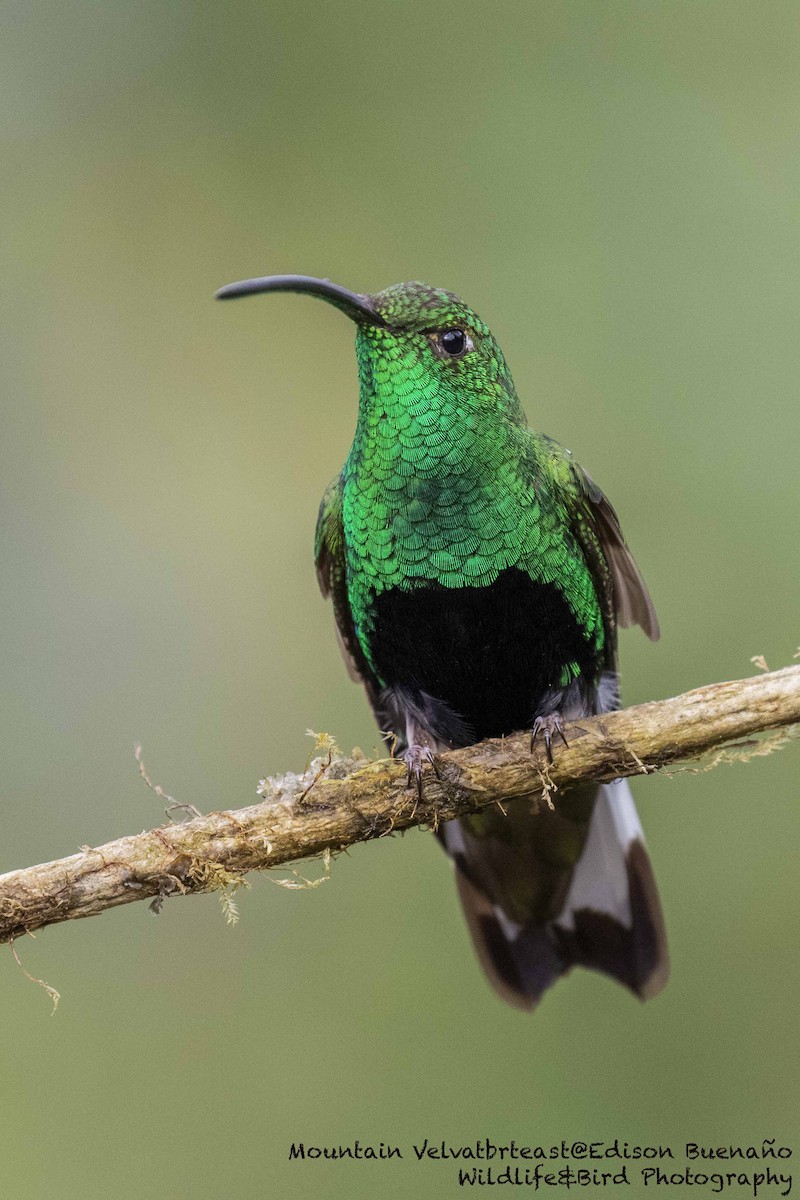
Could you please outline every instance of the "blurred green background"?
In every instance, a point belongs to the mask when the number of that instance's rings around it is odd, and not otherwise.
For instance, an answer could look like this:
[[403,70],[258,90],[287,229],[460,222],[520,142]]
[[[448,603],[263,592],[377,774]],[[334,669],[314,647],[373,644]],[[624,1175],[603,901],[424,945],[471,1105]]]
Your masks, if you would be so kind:
[[[664,634],[653,647],[636,631],[622,635],[623,698],[631,703],[752,672],[751,655],[785,666],[800,643],[798,550],[800,105],[798,9],[794,2],[531,0],[340,3],[43,0],[2,5],[3,351],[0,558],[0,735],[3,747],[1,871],[57,856],[156,824],[164,807],[139,781],[131,748],[139,738],[153,778],[202,810],[252,803],[259,775],[304,766],[309,726],[370,750],[378,741],[363,694],[345,678],[310,553],[319,496],[344,459],[354,429],[356,385],[351,324],[329,307],[291,296],[215,306],[213,289],[236,278],[275,272],[317,273],[364,292],[415,277],[459,291],[495,329],[533,423],[569,446],[612,497],[657,604]],[[459,1192],[446,1165],[288,1164],[289,1142],[598,1138],[712,1143],[795,1136],[798,960],[798,749],[768,760],[636,785],[670,929],[674,976],[665,994],[643,1007],[603,977],[574,972],[530,1018],[502,1006],[484,983],[469,945],[447,863],[431,837],[418,833],[353,850],[318,891],[288,893],[255,876],[236,929],[226,927],[215,897],[170,901],[157,919],[139,904],[19,942],[24,967],[62,992],[58,1014],[4,951],[0,956],[0,1191],[16,1197],[260,1196],[401,1197]]]

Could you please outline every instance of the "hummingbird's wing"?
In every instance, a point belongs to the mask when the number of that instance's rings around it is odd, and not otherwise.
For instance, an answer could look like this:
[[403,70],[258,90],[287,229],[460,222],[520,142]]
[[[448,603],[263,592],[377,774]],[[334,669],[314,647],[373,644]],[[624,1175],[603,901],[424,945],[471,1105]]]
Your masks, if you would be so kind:
[[344,537],[342,518],[342,478],[337,476],[327,488],[322,499],[318,515],[315,538],[315,560],[318,583],[324,599],[331,598],[333,604],[337,638],[350,678],[357,683],[365,678],[366,663],[357,640],[348,601],[346,586]]
[[[659,640],[660,630],[654,606],[641,574],[624,539],[616,512],[608,499],[590,476],[570,458],[575,488],[575,506],[576,528],[587,557],[594,567],[595,583],[600,583],[602,591],[608,591],[606,580],[610,580],[613,610],[616,622],[622,627],[638,624],[652,641]],[[604,562],[597,562],[598,546]]]
[[356,635],[347,593],[344,534],[342,514],[342,481],[339,475],[326,489],[321,502],[317,522],[315,540],[315,560],[318,583],[323,597],[332,599],[337,639],[350,679],[363,683],[372,707],[377,713],[379,685],[367,662]]

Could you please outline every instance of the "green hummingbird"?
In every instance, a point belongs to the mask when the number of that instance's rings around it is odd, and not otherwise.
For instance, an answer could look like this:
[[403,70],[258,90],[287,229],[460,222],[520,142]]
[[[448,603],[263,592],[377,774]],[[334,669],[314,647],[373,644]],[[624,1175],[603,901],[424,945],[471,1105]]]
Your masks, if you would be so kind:
[[[246,280],[220,289],[220,300],[265,292],[301,292],[332,303],[355,322],[360,395],[355,437],[345,464],[323,496],[316,531],[316,566],[322,594],[332,599],[339,642],[351,676],[363,684],[381,730],[393,737],[413,781],[440,752],[527,728],[550,748],[564,721],[617,708],[617,627],[638,624],[651,639],[659,637],[656,613],[610,502],[563,446],[528,427],[504,355],[485,323],[454,293],[419,282],[400,283],[374,295],[356,294],[325,279],[288,275]],[[555,812],[525,798],[441,825],[438,835],[455,866],[458,890],[478,956],[491,983],[506,1000],[521,1008],[532,1009],[548,987],[575,963],[609,974],[644,999],[657,993],[667,980],[668,964],[663,918],[643,836],[628,784],[619,782],[578,786],[560,798]]]

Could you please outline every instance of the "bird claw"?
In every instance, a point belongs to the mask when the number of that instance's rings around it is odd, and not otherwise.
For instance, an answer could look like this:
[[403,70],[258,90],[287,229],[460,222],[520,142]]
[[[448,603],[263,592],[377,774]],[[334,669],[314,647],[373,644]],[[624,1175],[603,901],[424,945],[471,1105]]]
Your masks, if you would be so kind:
[[570,746],[563,731],[563,718],[558,711],[536,718],[532,727],[530,748],[531,753],[534,751],[537,739],[541,736],[544,741],[548,762],[553,764],[552,743],[554,735],[558,735],[566,748]]
[[417,744],[413,744],[403,751],[400,757],[407,767],[407,774],[406,787],[410,788],[416,779],[418,799],[422,799],[422,769],[423,763],[428,763],[436,773],[434,755],[430,748]]

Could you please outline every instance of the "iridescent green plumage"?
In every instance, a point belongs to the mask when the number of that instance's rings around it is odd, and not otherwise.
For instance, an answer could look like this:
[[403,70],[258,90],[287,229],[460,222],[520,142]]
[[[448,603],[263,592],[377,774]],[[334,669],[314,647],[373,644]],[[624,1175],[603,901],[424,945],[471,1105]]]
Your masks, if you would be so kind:
[[[609,571],[601,551],[597,515],[591,509],[601,496],[563,448],[550,439],[529,431],[502,352],[484,323],[454,295],[419,283],[392,287],[372,298],[378,311],[397,324],[390,327],[359,326],[356,345],[360,379],[360,407],[355,440],[337,485],[341,491],[342,527],[336,551],[346,557],[348,604],[362,652],[371,665],[375,598],[388,588],[410,589],[433,582],[447,588],[486,587],[507,567],[518,567],[534,580],[558,587],[602,665],[608,637],[604,625],[613,623]],[[468,329],[476,349],[459,361],[443,363],[436,355],[430,333],[455,326]]]
[[[615,704],[616,624],[639,623],[652,638],[658,633],[654,610],[610,504],[566,449],[527,426],[505,358],[485,323],[455,295],[420,283],[401,284],[369,297],[308,277],[274,277],[230,286],[225,297],[270,290],[304,291],[329,300],[356,321],[360,396],[356,434],[346,463],[324,496],[317,525],[316,558],[321,590],[333,599],[337,628],[352,677],[363,681],[382,730],[393,732],[413,774],[442,749],[532,726],[557,730],[561,716],[601,711]],[[494,985],[512,1002],[528,1008],[573,961],[611,973],[643,997],[656,992],[666,978],[666,952],[658,902],[632,801],[625,788],[587,787],[561,800],[558,813],[542,813],[528,801],[510,801],[508,817],[493,811],[444,826],[441,837],[458,867],[459,889],[478,952]]]

